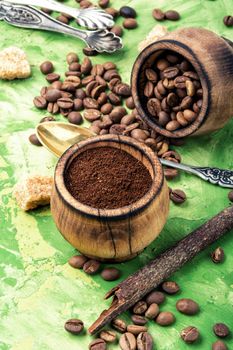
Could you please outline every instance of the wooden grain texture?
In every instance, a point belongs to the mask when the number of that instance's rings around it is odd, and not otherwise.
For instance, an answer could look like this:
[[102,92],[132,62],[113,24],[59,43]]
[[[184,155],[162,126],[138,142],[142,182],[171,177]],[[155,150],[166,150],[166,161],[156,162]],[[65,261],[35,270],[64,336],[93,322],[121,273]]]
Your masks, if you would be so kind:
[[[55,183],[52,196],[51,205],[52,215],[59,230],[66,239],[76,248],[82,253],[90,257],[102,260],[121,261],[129,259],[136,255],[153,241],[160,233],[166,221],[169,207],[169,198],[168,189],[159,160],[151,150],[143,144],[126,137],[110,135],[106,135],[89,139],[73,146],[62,156],[58,163],[55,173]],[[146,166],[150,173],[153,180],[151,188],[144,197],[128,206],[122,208],[109,210],[98,209],[87,206],[76,200],[67,190],[64,183],[64,176],[72,160],[79,154],[87,149],[108,146],[124,150],[139,160]]]
[[[132,90],[132,94],[137,108],[142,118],[156,131],[166,136],[176,138],[191,135],[200,135],[212,132],[222,128],[233,115],[233,48],[223,38],[208,30],[201,28],[185,28],[174,31],[165,36],[160,40],[147,47],[138,57],[134,65],[131,78]],[[145,99],[143,95],[143,88],[145,80],[145,69],[151,67],[154,63],[157,57],[164,50],[171,50],[180,54],[190,61],[200,78],[203,90],[203,102],[201,110],[196,120],[190,125],[184,128],[171,132],[157,125],[147,111]]]
[[89,329],[90,334],[94,334],[121,313],[127,310],[170,276],[201,251],[207,247],[227,232],[233,228],[233,206],[225,209],[181,240],[174,246],[167,250],[149,263],[108,292],[106,298],[113,297],[112,304],[108,310],[105,310]]

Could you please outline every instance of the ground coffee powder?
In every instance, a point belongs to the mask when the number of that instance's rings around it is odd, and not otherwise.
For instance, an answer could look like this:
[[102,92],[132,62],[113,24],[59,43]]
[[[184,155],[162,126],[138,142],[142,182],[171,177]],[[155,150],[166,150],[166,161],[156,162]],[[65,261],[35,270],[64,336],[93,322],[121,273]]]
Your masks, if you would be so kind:
[[143,164],[125,151],[108,147],[102,147],[94,149],[87,150],[76,157],[72,162],[66,172],[65,177],[66,187],[73,197],[84,204],[101,209],[114,209],[129,205],[144,196],[150,188],[152,184],[152,179],[148,170]]

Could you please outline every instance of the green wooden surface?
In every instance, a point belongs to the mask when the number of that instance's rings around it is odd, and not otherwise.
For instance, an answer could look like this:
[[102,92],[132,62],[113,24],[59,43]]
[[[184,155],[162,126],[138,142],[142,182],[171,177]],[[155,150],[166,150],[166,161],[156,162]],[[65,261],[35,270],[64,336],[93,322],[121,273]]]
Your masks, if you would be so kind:
[[[44,83],[44,77],[39,73],[38,65],[47,58],[53,61],[57,71],[62,73],[66,70],[65,55],[70,51],[75,51],[82,57],[83,43],[76,39],[46,32],[19,29],[0,22],[0,49],[13,45],[17,45],[26,51],[32,67],[32,77],[24,81],[0,82],[0,219],[0,350],[83,350],[88,348],[90,337],[86,335],[77,337],[67,334],[63,329],[64,322],[70,317],[81,317],[87,328],[110,303],[103,301],[103,294],[116,283],[102,281],[100,276],[89,277],[82,272],[72,269],[66,262],[76,251],[61,237],[54,224],[48,207],[28,213],[21,212],[12,198],[12,187],[24,174],[52,174],[57,160],[44,149],[34,147],[28,143],[27,138],[44,114],[33,107],[32,100]],[[152,321],[148,326],[158,350],[185,350],[191,347],[180,340],[179,331],[184,327],[190,325],[198,326],[201,333],[201,340],[191,348],[203,350],[211,349],[211,343],[216,340],[212,330],[212,325],[217,322],[226,322],[233,329],[233,231],[197,257],[178,272],[173,278],[181,285],[182,294],[168,298],[161,309],[174,311],[177,319],[173,327],[161,328]],[[186,26],[202,26],[233,40],[233,29],[225,27],[222,22],[223,16],[233,14],[233,0],[172,0],[148,0],[112,1],[112,5],[118,8],[124,4],[132,5],[138,12],[138,30],[124,32],[123,38],[125,47],[122,51],[111,56],[103,55],[93,58],[94,63],[104,62],[110,59],[117,63],[120,71],[125,80],[129,82],[131,67],[137,55],[137,45],[156,24],[150,13],[155,6],[165,9],[177,9],[183,18],[177,22],[164,22],[170,30]],[[169,186],[182,188],[187,192],[188,199],[186,203],[180,206],[171,205],[169,219],[159,238],[136,259],[119,265],[123,279],[142,266],[159,252],[172,244],[229,204],[227,196],[228,190],[216,187],[183,173]],[[222,130],[209,136],[188,140],[180,150],[184,162],[199,165],[215,165],[220,167],[233,168],[233,119]],[[189,297],[195,299],[200,305],[201,310],[197,316],[189,317],[176,313],[175,302],[180,297]],[[217,266],[211,262],[209,255],[212,249],[218,245],[222,246],[227,254],[223,264]],[[225,343],[233,350],[233,341],[231,336]],[[109,349],[118,349],[118,345],[110,345]],[[129,321],[129,314],[125,314],[124,318]]]

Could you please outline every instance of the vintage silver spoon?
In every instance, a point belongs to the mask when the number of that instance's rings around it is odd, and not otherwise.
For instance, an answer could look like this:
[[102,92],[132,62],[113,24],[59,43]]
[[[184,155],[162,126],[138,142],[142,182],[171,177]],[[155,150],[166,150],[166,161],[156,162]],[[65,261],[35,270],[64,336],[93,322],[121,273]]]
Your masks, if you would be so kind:
[[38,9],[28,6],[13,4],[5,2],[0,0],[0,19],[14,26],[25,28],[29,28],[33,29],[53,31],[77,37],[84,41],[89,47],[99,52],[106,52],[111,53],[121,48],[122,48],[122,40],[117,36],[113,33],[105,29],[101,29],[92,31],[77,29],[71,26],[62,23],[58,21],[52,17],[46,14]]
[[[87,128],[74,125],[62,122],[45,122],[38,125],[36,129],[36,133],[38,138],[44,147],[54,154],[59,158],[64,152],[68,148],[75,143],[79,142],[86,139],[90,137],[97,136]],[[233,171],[227,170],[222,170],[217,168],[201,167],[191,166],[179,163],[177,163],[160,158],[160,160],[163,165],[178,169],[198,176],[204,180],[209,182],[220,186],[229,188],[233,188]]]
[[81,26],[86,27],[90,29],[98,29],[111,28],[114,24],[112,16],[108,14],[103,10],[99,8],[78,9],[65,5],[53,0],[9,0],[3,1],[5,0],[1,1],[2,2],[21,5],[34,6],[39,7],[46,8],[53,11],[65,13],[71,16],[76,19],[77,23]]

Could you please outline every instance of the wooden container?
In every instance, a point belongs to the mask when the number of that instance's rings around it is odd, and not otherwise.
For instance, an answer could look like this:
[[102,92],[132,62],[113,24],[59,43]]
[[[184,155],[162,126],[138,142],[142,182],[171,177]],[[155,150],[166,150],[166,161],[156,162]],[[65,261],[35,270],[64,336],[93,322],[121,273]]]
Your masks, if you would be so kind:
[[[222,128],[233,114],[233,47],[225,40],[209,30],[198,28],[184,28],[170,33],[146,48],[140,53],[134,65],[131,78],[132,94],[136,107],[142,119],[153,129],[159,133],[168,137],[176,138],[183,137],[190,135],[197,135],[206,134]],[[145,80],[145,69],[153,66],[157,58],[164,50],[170,50],[183,56],[192,64],[199,76],[203,90],[203,102],[201,110],[196,120],[190,125],[172,132],[167,130],[155,123],[154,118],[147,113],[146,100],[143,94],[143,88]]]
[[[163,173],[162,166],[154,152],[148,147],[126,136],[105,135],[91,138],[70,147],[62,156],[59,160],[55,172],[55,178],[51,202],[51,209],[53,217],[58,228],[66,240],[68,241],[83,254],[89,257],[105,261],[122,261],[130,259],[134,257],[154,240],[160,233],[166,221],[169,208],[169,191]],[[78,201],[67,190],[64,180],[64,175],[72,161],[77,156],[85,150],[107,146],[123,150],[142,162],[150,172],[153,182],[151,187],[144,197],[132,204],[118,209],[105,210],[93,208]]]

